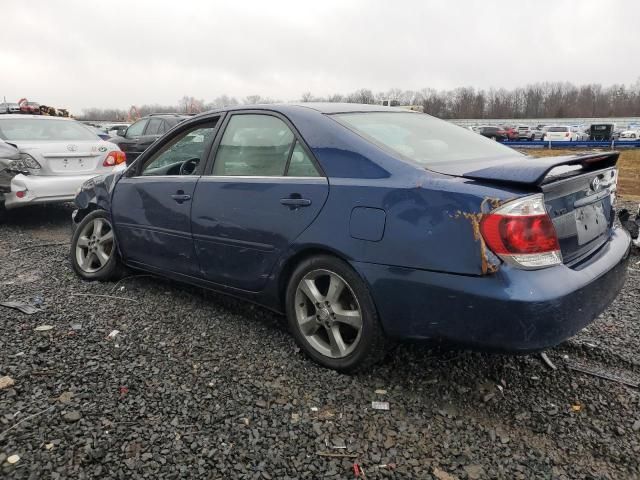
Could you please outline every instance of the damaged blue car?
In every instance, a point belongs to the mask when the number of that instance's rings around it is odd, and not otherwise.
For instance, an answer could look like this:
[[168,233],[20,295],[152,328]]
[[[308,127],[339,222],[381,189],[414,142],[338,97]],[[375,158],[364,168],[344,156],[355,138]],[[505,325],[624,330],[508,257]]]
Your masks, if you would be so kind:
[[364,368],[382,358],[389,343],[406,339],[443,339],[475,348],[521,353],[545,349],[566,340],[590,323],[613,301],[623,285],[630,246],[630,234],[614,225],[618,152],[534,159],[462,128],[421,113],[373,105],[341,104],[241,106],[204,113],[180,123],[146,150],[133,164],[87,182],[76,197],[75,226],[70,253],[73,268],[82,279],[106,281],[117,277],[124,266],[164,276],[246,299],[286,315],[294,339],[311,358],[327,367],[346,372]]

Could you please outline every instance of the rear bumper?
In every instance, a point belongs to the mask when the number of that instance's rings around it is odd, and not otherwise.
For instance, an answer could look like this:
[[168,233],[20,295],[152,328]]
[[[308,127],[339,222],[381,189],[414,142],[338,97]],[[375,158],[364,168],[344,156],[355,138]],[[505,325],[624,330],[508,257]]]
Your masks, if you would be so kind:
[[519,270],[503,265],[496,274],[483,277],[464,276],[364,263],[354,262],[354,266],[369,283],[384,329],[389,336],[400,339],[443,339],[477,348],[522,353],[540,350],[556,345],[574,335],[590,323],[610,305],[620,291],[625,280],[630,247],[630,236],[623,229],[615,229],[610,241],[586,262],[575,268],[560,266],[534,271]]
[[[9,209],[32,204],[56,203],[73,201],[79,187],[86,181],[96,176],[96,174],[69,176],[47,176],[27,175],[19,174],[12,178],[11,183],[11,192],[5,195],[5,207]],[[17,192],[24,192],[22,197],[18,197]]]

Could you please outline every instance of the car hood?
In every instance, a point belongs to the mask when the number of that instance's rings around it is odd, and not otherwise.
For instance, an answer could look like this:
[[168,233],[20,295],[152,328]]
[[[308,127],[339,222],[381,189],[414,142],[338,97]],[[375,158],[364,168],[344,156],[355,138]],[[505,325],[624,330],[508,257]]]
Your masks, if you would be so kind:
[[513,159],[503,157],[437,164],[429,167],[430,170],[443,174],[462,177],[470,179],[498,183],[517,184],[525,186],[540,186],[550,172],[557,169],[569,170],[580,167],[584,170],[595,170],[614,166],[618,160],[619,152],[601,153],[538,158],[514,155]]

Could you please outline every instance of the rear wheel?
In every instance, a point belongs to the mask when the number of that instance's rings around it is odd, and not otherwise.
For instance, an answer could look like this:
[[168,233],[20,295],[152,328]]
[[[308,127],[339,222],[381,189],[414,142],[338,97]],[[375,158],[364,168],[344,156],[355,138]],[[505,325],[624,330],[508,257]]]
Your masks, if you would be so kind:
[[316,362],[326,367],[345,372],[351,372],[365,368],[384,358],[387,343],[379,323],[375,306],[365,283],[351,267],[340,259],[325,254],[304,260],[296,269],[290,279],[286,293],[286,308],[289,326],[299,346]]
[[88,214],[79,224],[73,234],[71,243],[70,254],[71,263],[74,270],[82,279],[89,280],[108,281],[121,277],[122,268],[118,253],[113,229],[109,215],[105,211],[97,210]]

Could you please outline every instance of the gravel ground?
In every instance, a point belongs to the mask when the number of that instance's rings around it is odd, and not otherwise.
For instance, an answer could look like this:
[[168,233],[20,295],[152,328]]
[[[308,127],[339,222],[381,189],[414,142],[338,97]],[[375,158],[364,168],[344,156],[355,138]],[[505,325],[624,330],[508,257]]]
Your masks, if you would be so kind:
[[[76,278],[67,262],[67,247],[62,245],[12,250],[69,241],[69,207],[47,207],[18,211],[0,228],[0,299],[42,302],[42,311],[29,316],[0,306],[0,376],[10,376],[16,384],[0,390],[0,478],[214,478],[279,479],[354,478],[353,459],[363,467],[367,478],[509,479],[556,478],[640,478],[640,393],[638,389],[567,369],[567,359],[640,382],[639,322],[640,302],[640,256],[635,251],[626,288],[615,303],[588,330],[547,354],[558,366],[556,372],[543,365],[538,355],[517,357],[466,352],[419,345],[400,346],[386,362],[365,374],[350,377],[317,367],[298,351],[281,318],[267,311],[213,293],[146,276],[129,278],[117,284],[85,283]],[[389,401],[389,411],[372,410],[371,401]],[[116,295],[130,300],[94,297],[87,295]],[[47,332],[33,331],[41,325],[54,326]],[[114,339],[107,338],[113,330],[121,331]]]

